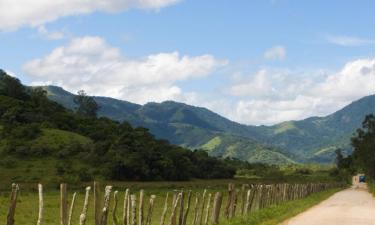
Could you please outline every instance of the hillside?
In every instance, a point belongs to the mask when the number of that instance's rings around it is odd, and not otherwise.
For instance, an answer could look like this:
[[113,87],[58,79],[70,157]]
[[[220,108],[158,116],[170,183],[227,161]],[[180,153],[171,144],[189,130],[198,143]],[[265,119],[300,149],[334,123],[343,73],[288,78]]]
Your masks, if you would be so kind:
[[[213,155],[231,156],[252,162],[282,163],[291,161],[310,162],[332,162],[335,150],[340,147],[347,152],[351,152],[350,139],[354,131],[361,126],[361,122],[367,114],[375,113],[375,96],[367,96],[330,115],[323,117],[313,117],[298,121],[288,121],[272,126],[248,126],[231,121],[207,109],[170,101],[159,103],[150,103],[143,105],[135,104],[125,101],[102,97],[94,97],[100,106],[99,115],[108,117],[118,121],[128,121],[134,126],[143,126],[148,128],[156,137],[166,139],[175,144],[191,148],[204,148]],[[45,87],[49,94],[49,98],[62,104],[70,109],[74,109],[73,95],[59,87],[52,86]],[[268,156],[268,158],[258,157],[259,155]],[[226,141],[217,142],[218,139]]]
[[[221,142],[212,149],[208,151],[211,156],[233,157],[252,162],[260,162],[274,164],[286,163],[294,162],[292,154],[280,151],[280,149],[271,147],[266,144],[261,144],[253,138],[248,126],[231,121],[205,108],[191,106],[186,104],[170,101],[159,103],[148,103],[144,105],[139,105],[128,102],[110,98],[102,97],[93,97],[100,106],[98,114],[118,121],[127,121],[134,126],[141,126],[150,129],[150,132],[158,138],[169,140],[171,143],[193,149],[206,149],[215,138],[219,138],[226,141]],[[47,86],[43,87],[47,92],[49,98],[69,108],[74,110],[76,107],[73,101],[74,95],[57,86]]]
[[[231,159],[224,159],[208,156],[207,152],[201,151],[191,151],[185,148],[171,144],[167,141],[156,139],[147,129],[140,127],[134,128],[127,122],[120,123],[106,118],[98,118],[93,110],[92,98],[83,94],[79,96],[79,111],[74,112],[47,98],[47,92],[40,88],[31,88],[23,86],[19,81],[0,70],[0,179],[3,183],[18,182],[48,182],[54,184],[63,181],[69,182],[90,181],[94,179],[107,180],[186,180],[194,178],[206,179],[213,178],[233,178],[238,162],[235,166]],[[240,162],[244,166],[248,165]]]

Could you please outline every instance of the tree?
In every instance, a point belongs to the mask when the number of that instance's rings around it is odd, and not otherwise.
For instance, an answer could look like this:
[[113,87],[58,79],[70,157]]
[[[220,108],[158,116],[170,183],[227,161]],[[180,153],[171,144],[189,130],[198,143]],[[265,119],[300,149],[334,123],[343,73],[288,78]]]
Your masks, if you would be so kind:
[[352,145],[354,149],[353,157],[365,171],[367,174],[373,178],[375,178],[375,119],[374,115],[367,115],[364,120],[362,124],[362,128],[357,130],[356,136],[352,138]]
[[0,70],[0,95],[3,95],[7,96],[21,100],[27,100],[29,96],[26,92],[26,90],[19,80],[6,74],[3,70]]
[[335,160],[337,168],[340,169],[342,168],[342,165],[344,157],[342,153],[342,150],[341,149],[337,149],[335,152],[336,156],[336,159]]
[[74,103],[77,104],[77,113],[83,115],[91,117],[95,117],[97,116],[97,112],[99,109],[100,108],[96,101],[95,101],[93,97],[87,95],[84,90],[80,90],[74,98]]

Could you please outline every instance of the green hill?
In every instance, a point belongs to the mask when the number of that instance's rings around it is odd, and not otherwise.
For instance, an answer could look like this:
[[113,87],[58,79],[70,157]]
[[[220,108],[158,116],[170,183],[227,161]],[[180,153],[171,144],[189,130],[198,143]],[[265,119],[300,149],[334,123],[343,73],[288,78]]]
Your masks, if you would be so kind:
[[[48,99],[46,91],[40,88],[25,87],[16,79],[7,75],[4,71],[0,70],[0,179],[2,183],[19,182],[43,182],[55,184],[61,181],[66,181],[71,183],[96,179],[115,180],[188,180],[194,178],[206,179],[211,178],[233,178],[236,168],[230,159],[220,159],[210,156],[204,151],[191,151],[182,147],[170,144],[169,141],[156,139],[147,129],[140,127],[133,127],[127,122],[118,122],[105,118],[98,118],[92,110],[94,105],[91,96],[80,95],[80,110],[76,112],[67,109],[55,102]],[[58,94],[69,103],[68,95],[63,96],[64,91]]]
[[[200,107],[196,107],[181,103],[170,101],[159,103],[148,103],[144,105],[139,105],[124,101],[102,97],[94,97],[100,106],[99,115],[120,121],[127,121],[134,126],[139,126],[146,127],[158,138],[165,139],[174,144],[192,149],[203,148],[211,140],[218,136],[226,140],[212,151],[208,151],[210,155],[216,156],[237,158],[251,162],[261,162],[275,164],[295,162],[290,158],[292,154],[288,155],[276,148],[268,147],[252,139],[251,134],[247,126],[231,121],[207,109]],[[73,101],[74,95],[57,86],[47,86],[43,89],[47,90],[49,98],[73,110],[76,108]],[[264,160],[260,155],[268,156]],[[230,147],[230,151],[222,150]]]
[[[204,148],[213,155],[231,156],[252,162],[262,162],[281,163],[294,161],[303,162],[318,162],[329,163],[334,160],[334,149],[341,148],[347,152],[351,152],[350,138],[355,130],[360,127],[364,116],[371,113],[375,114],[375,96],[367,96],[330,115],[323,117],[313,117],[298,121],[288,121],[272,126],[248,126],[231,121],[207,109],[170,101],[159,103],[150,103],[143,105],[135,104],[125,101],[102,97],[94,97],[100,106],[99,115],[108,117],[118,121],[128,121],[134,126],[140,126],[147,127],[156,137],[168,140],[172,143],[193,149],[198,148]],[[58,102],[71,109],[75,108],[73,101],[74,95],[57,86],[46,86],[50,99]],[[218,142],[218,137],[227,140]],[[267,155],[267,159],[258,155]]]

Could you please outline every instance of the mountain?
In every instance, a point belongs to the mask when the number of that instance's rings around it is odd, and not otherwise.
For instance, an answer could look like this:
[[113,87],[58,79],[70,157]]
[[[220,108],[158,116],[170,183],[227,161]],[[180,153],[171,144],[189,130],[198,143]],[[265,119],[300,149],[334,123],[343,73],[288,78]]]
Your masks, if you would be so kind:
[[266,130],[263,134],[270,144],[289,151],[299,155],[305,155],[308,160],[327,162],[331,160],[335,150],[340,147],[347,152],[351,152],[350,139],[358,128],[360,128],[366,115],[371,114],[375,114],[375,95],[370,95],[353,102],[342,109],[334,113],[324,117],[313,117],[303,120],[286,122],[269,127]]
[[[334,152],[337,148],[341,148],[347,153],[351,152],[350,139],[357,128],[361,127],[361,123],[365,116],[371,113],[375,114],[375,94],[358,100],[330,115],[323,117],[312,117],[298,121],[287,121],[271,126],[252,126],[240,124],[229,120],[205,108],[192,106],[186,104],[170,101],[159,103],[148,103],[144,105],[140,105],[116,99],[103,97],[94,97],[101,107],[99,115],[119,121],[127,121],[133,125],[146,127],[158,138],[166,139],[175,144],[193,149],[198,148],[204,149],[212,155],[229,156],[253,162],[280,163],[296,162],[317,162],[328,163],[332,162],[335,156]],[[49,98],[71,109],[75,108],[73,100],[74,95],[57,86],[46,86]]]
[[[127,121],[135,127],[139,126],[148,128],[152,134],[159,138],[169,140],[171,143],[192,149],[206,149],[211,155],[218,156],[233,157],[252,162],[261,162],[274,164],[285,163],[294,163],[293,155],[275,148],[260,143],[253,139],[249,127],[229,120],[205,108],[191,106],[186,104],[170,101],[159,103],[148,103],[144,105],[139,105],[125,101],[104,97],[94,97],[100,107],[98,114],[118,121]],[[76,106],[73,100],[74,94],[68,92],[57,86],[45,86],[44,88],[48,93],[50,99],[59,103],[70,109],[74,110]],[[212,143],[220,139],[219,143],[212,148]]]
[[[81,98],[80,111],[76,113],[47,98],[45,91],[40,88],[32,88],[22,85],[19,80],[8,75],[0,69],[0,179],[4,185],[13,182],[41,182],[53,185],[62,182],[76,183],[82,181],[90,181],[94,179],[119,181],[124,180],[181,180],[198,179],[233,178],[237,168],[248,166],[248,164],[240,161],[209,156],[206,151],[193,151],[176,145],[172,145],[168,141],[157,139],[146,129],[142,127],[133,127],[127,122],[120,123],[108,118],[99,118],[89,111],[91,105],[86,102],[92,102],[91,97],[85,96]],[[64,100],[69,95],[61,95]]]

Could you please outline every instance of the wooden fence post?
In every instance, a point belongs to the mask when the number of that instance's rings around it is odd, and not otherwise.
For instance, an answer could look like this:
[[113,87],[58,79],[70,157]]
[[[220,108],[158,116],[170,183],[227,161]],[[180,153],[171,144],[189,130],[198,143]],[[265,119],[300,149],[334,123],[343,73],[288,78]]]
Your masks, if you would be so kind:
[[185,194],[183,190],[181,192],[180,205],[179,220],[179,221],[178,225],[183,225],[184,209],[184,194]]
[[101,215],[101,224],[99,225],[105,225],[107,224],[109,208],[110,204],[110,198],[112,190],[112,186],[106,186],[105,189],[104,197],[103,208]]
[[204,189],[202,198],[202,202],[200,211],[199,216],[199,223],[197,224],[202,225],[204,210],[205,203],[206,199],[206,195],[207,191],[208,190]]
[[100,191],[100,184],[98,182],[94,181],[93,189],[94,195],[94,225],[100,225],[101,212],[101,208]]
[[172,210],[170,220],[170,225],[176,225],[176,212],[179,200],[180,200],[182,194],[180,192],[175,199],[172,206]]
[[84,203],[82,212],[80,216],[80,219],[79,224],[81,225],[85,225],[86,220],[87,216],[88,207],[89,201],[89,196],[91,188],[90,186],[86,188],[86,191]]
[[71,225],[71,223],[73,215],[75,203],[76,195],[76,191],[73,195],[70,207],[68,219],[68,225]]
[[250,201],[251,193],[251,189],[248,189],[246,197],[246,202],[244,212],[245,215],[247,215],[249,211]]
[[155,195],[151,195],[150,197],[149,204],[148,212],[146,220],[146,225],[151,225],[152,217],[153,210],[154,206],[154,202],[156,197]]
[[127,213],[128,211],[128,203],[129,193],[129,189],[127,188],[125,192],[123,209],[123,223],[121,224],[125,225],[129,225]]
[[131,225],[137,225],[137,211],[136,200],[136,196],[137,195],[133,194],[129,197],[131,197]]
[[61,225],[67,225],[68,208],[67,195],[67,184],[63,183],[61,184],[60,185],[60,221]]
[[19,187],[17,184],[13,183],[12,186],[11,194],[10,199],[10,205],[8,211],[7,217],[7,221],[6,225],[13,225],[15,221],[14,218],[16,208],[17,200],[18,195]]
[[207,202],[206,213],[204,223],[204,225],[207,225],[208,224],[208,220],[210,212],[210,210],[211,196],[212,196],[211,193],[209,193]]
[[166,194],[166,195],[164,207],[163,211],[161,216],[160,225],[164,225],[166,215],[168,208],[168,201],[169,193]]
[[113,195],[114,199],[114,202],[112,215],[113,225],[119,225],[118,219],[117,217],[117,213],[118,199],[117,194],[118,196],[118,191],[115,191]]
[[197,225],[198,218],[199,214],[198,216],[199,210],[198,212],[199,198],[199,192],[197,192],[195,197],[194,212],[193,225]]
[[220,192],[218,192],[215,194],[213,206],[212,219],[212,223],[213,225],[217,225],[219,222],[220,211],[222,202],[222,193]]
[[233,197],[234,184],[230,183],[228,185],[228,200],[226,206],[225,212],[225,216],[228,220],[230,217],[231,209],[232,205]]
[[139,216],[138,221],[138,225],[143,225],[144,215],[143,216],[144,206],[144,191],[145,190],[141,189],[139,195],[139,205],[138,218]]
[[185,212],[183,218],[183,225],[186,225],[187,219],[189,212],[190,208],[191,196],[192,191],[190,190],[189,189],[187,200],[187,204]]
[[43,192],[43,188],[42,184],[38,184],[39,201],[39,207],[38,218],[37,225],[42,225],[43,223],[43,213],[44,209]]

